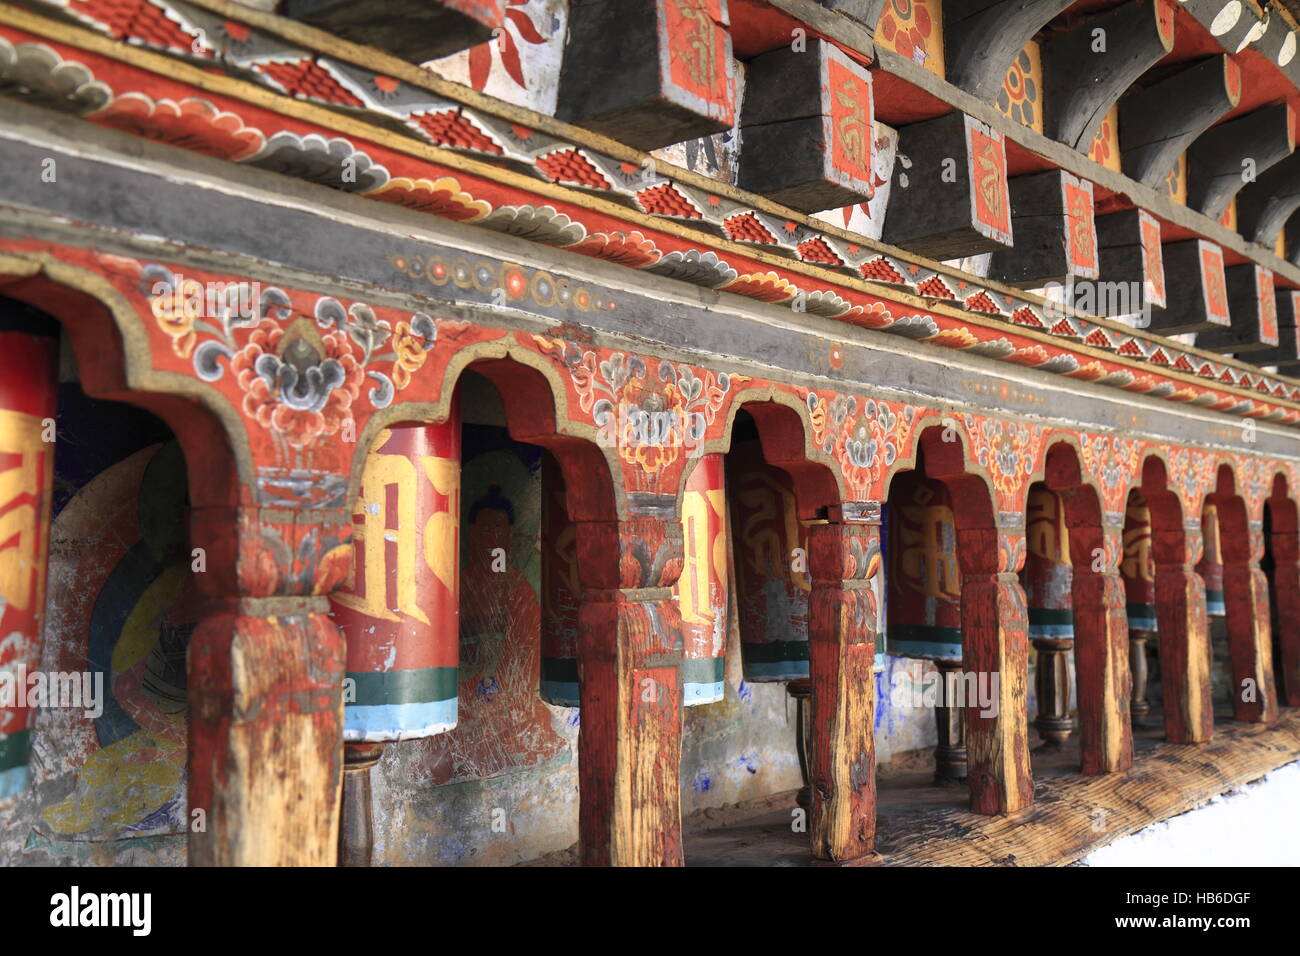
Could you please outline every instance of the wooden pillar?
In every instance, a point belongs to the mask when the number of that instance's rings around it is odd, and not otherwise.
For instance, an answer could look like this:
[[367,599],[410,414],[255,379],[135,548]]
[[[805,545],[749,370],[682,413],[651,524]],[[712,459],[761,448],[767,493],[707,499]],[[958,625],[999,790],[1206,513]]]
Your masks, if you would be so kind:
[[[582,717],[579,739],[580,855],[583,865],[638,866],[681,866],[680,775],[682,712],[680,615],[671,589],[681,571],[681,524],[674,518],[641,516],[625,521],[578,521],[577,526],[583,597],[578,623],[578,660]],[[647,567],[637,560],[637,553],[662,556]]]
[[[1033,789],[1027,735],[1028,625],[1026,598],[1015,569],[1008,564],[1008,555],[1017,554],[1019,541],[1004,548],[999,529],[959,529],[959,553],[962,563],[962,621],[966,730],[972,812],[1003,815],[1020,809],[1032,803]],[[988,570],[989,555],[997,556],[1002,565],[995,570]]]
[[1238,721],[1272,723],[1278,719],[1277,695],[1272,662],[1272,642],[1268,582],[1258,563],[1263,551],[1262,531],[1259,527],[1239,528],[1245,517],[1244,505],[1238,498],[1235,504],[1224,504],[1222,520],[1226,519],[1226,533],[1222,536],[1223,558],[1224,599],[1226,607],[1234,718]]
[[1189,534],[1200,534],[1196,528],[1176,529],[1157,526],[1154,530],[1156,573],[1156,600],[1165,730],[1169,743],[1200,743],[1210,740],[1213,728],[1213,715],[1210,670],[1210,648],[1204,584],[1192,568],[1196,551],[1185,542]]
[[1273,585],[1277,610],[1276,620],[1280,653],[1278,667],[1281,680],[1283,703],[1287,706],[1300,706],[1300,536],[1297,532],[1294,504],[1276,492],[1269,502],[1273,521],[1271,540],[1273,564]]
[[810,776],[812,804],[810,818],[811,848],[815,858],[836,861],[858,859],[873,850],[876,812],[874,729],[874,661],[881,586],[880,511],[878,502],[855,502],[840,509],[842,515],[851,514],[855,521],[813,525],[809,535],[812,587],[809,609],[810,670],[813,689]]
[[330,618],[326,594],[340,583],[350,564],[350,517],[340,508],[230,508],[207,506],[192,509],[193,545],[204,549],[206,571],[195,576],[206,604],[189,646],[188,674],[191,715],[189,737],[190,865],[332,865],[336,862],[342,763],[344,637]]
[[[1133,764],[1131,719],[1129,705],[1131,685],[1129,659],[1130,654],[1125,585],[1117,566],[1122,553],[1120,528],[1116,527],[1088,536],[1079,528],[1071,528],[1076,547],[1072,593],[1074,612],[1075,655],[1078,686],[1078,707],[1082,773],[1097,774],[1126,770]],[[1099,571],[1094,556],[1099,549],[1106,557]]]

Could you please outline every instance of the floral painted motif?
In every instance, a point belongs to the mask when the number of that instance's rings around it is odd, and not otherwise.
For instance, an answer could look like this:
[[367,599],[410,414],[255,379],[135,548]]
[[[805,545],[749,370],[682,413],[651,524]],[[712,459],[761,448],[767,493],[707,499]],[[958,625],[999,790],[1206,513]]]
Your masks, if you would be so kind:
[[655,476],[700,445],[724,404],[733,382],[742,378],[725,373],[697,370],[688,365],[614,352],[602,360],[594,351],[582,351],[571,343],[533,337],[544,350],[562,355],[583,412],[600,428],[602,441],[617,447],[620,458],[647,476]]
[[821,395],[810,390],[804,397],[810,413],[813,441],[823,452],[838,462],[850,494],[861,499],[883,498],[883,480],[890,466],[910,449],[914,426],[919,417],[916,407],[840,394]]
[[1022,512],[1024,493],[1027,481],[1040,457],[1045,435],[1043,428],[1033,424],[1001,421],[981,416],[967,414],[962,417],[970,440],[972,456],[987,472],[994,486],[1000,510]]
[[876,28],[877,41],[905,57],[923,65],[940,77],[944,77],[941,6],[938,0],[887,0]]
[[1013,61],[1004,79],[996,100],[997,107],[1003,114],[1025,126],[1041,132],[1043,123],[1041,106],[1042,70],[1040,51],[1037,43],[1031,40]]
[[1085,478],[1092,477],[1098,480],[1102,488],[1104,510],[1114,512],[1122,511],[1130,488],[1138,476],[1141,458],[1142,443],[1114,436],[1084,434],[1081,441],[1082,463]]
[[[332,297],[317,298],[312,318],[296,312],[286,292],[243,282],[219,286],[177,276],[161,265],[147,265],[141,270],[140,289],[149,297],[157,324],[172,340],[173,352],[192,361],[194,371],[202,381],[215,382],[223,378],[228,364],[242,395],[242,411],[262,427],[278,434],[293,448],[303,449],[321,437],[335,435],[353,418],[353,408],[368,379],[372,384],[366,396],[375,410],[391,404],[397,390],[407,387],[437,340],[437,328],[431,317],[419,312],[396,323],[395,333],[389,322],[377,318],[372,307],[357,302],[348,308]],[[391,338],[392,351],[379,352]],[[391,363],[391,373],[380,370]]]

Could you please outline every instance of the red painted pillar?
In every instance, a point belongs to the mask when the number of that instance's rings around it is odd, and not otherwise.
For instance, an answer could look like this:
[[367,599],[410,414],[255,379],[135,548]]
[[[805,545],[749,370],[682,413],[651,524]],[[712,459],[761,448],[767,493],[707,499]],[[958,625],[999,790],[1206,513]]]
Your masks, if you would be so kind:
[[812,689],[812,724],[810,766],[811,799],[810,830],[812,854],[821,860],[844,861],[860,858],[873,851],[876,819],[874,724],[874,659],[883,584],[880,547],[880,511],[879,502],[855,502],[842,505],[839,516],[850,520],[811,526],[809,537],[812,584],[809,612],[809,645]]
[[55,440],[54,418],[57,413],[58,331],[56,324],[30,318],[27,311],[0,305],[0,671],[7,679],[0,681],[0,802],[19,796],[26,788],[31,729],[36,710],[26,706],[27,675],[39,668],[41,660],[41,627],[44,614]]
[[[1226,607],[1234,718],[1238,721],[1272,723],[1278,719],[1277,696],[1272,659],[1272,642],[1268,582],[1258,563],[1263,551],[1262,531],[1249,527],[1245,529],[1237,528],[1224,540],[1223,557],[1224,598]],[[1236,512],[1237,525],[1245,521],[1244,508],[1239,501],[1224,508]]]
[[1278,529],[1280,506],[1272,511],[1275,523],[1271,536],[1273,564],[1273,584],[1277,608],[1276,620],[1280,657],[1277,663],[1282,686],[1283,704],[1292,707],[1300,706],[1300,536],[1294,527]]
[[672,587],[682,567],[681,526],[667,504],[668,517],[641,515],[625,521],[576,521],[583,598],[578,617],[578,661],[581,707],[579,742],[580,854],[583,865],[638,866],[681,866],[680,777],[682,717],[682,644],[680,618]]
[[[967,745],[972,812],[1003,815],[1020,809],[1032,803],[1033,789],[1027,734],[1028,616],[1025,595],[1010,556],[1021,553],[1018,540],[1002,541],[1004,533],[995,528],[959,530],[959,554],[962,559],[962,631]],[[997,570],[989,570],[989,556],[996,556]]]
[[1181,744],[1206,742],[1212,737],[1213,723],[1209,637],[1204,584],[1192,569],[1197,548],[1188,538],[1199,532],[1194,528],[1156,528],[1153,532],[1156,573],[1156,598],[1164,719],[1167,742]]
[[1133,764],[1131,716],[1129,706],[1131,687],[1126,588],[1117,566],[1122,553],[1122,530],[1116,526],[1104,530],[1071,528],[1075,560],[1072,590],[1081,764],[1083,774],[1099,774],[1125,770]]

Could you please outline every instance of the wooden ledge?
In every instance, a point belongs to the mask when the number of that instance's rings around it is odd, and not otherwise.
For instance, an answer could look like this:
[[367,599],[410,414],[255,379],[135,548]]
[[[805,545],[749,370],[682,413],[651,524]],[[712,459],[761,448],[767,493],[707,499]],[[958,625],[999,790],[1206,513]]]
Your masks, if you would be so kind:
[[[1092,777],[1040,768],[1040,753],[1034,756],[1036,781],[1034,805],[1008,817],[982,817],[965,810],[965,789],[930,787],[927,774],[915,773],[879,781],[878,856],[848,865],[887,866],[1060,866],[1074,862],[1107,843],[1192,809],[1229,790],[1255,780],[1284,765],[1300,759],[1300,709],[1285,709],[1277,724],[1267,727],[1222,721],[1216,724],[1212,741],[1203,745],[1171,745],[1158,740],[1158,729],[1135,740],[1135,765],[1126,773]],[[791,831],[792,794],[782,807],[723,828],[696,829],[686,820],[685,855],[687,866],[811,866],[806,834]],[[1078,761],[1067,752],[1060,759]]]

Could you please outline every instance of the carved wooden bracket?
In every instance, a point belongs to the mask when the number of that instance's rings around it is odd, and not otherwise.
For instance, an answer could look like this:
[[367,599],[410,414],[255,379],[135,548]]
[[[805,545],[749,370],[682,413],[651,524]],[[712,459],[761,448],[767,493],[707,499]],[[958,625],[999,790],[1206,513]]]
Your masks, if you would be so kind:
[[1293,153],[1262,174],[1255,183],[1246,185],[1237,196],[1237,212],[1238,230],[1244,237],[1272,248],[1289,217],[1300,207],[1300,155]]
[[1070,0],[948,0],[943,6],[944,46],[947,80],[987,102],[993,102],[1014,59],[1039,30],[1070,5]]
[[679,4],[671,0],[652,0],[634,5],[611,0],[588,0],[571,10],[556,113],[557,118],[579,124],[641,150],[649,150],[731,129],[735,114],[734,64],[726,0],[705,0],[698,4]]
[[417,63],[449,55],[491,39],[504,20],[504,0],[285,0],[280,11],[282,15],[328,31],[353,42],[368,45]]
[[1163,0],[1138,0],[1113,8],[1043,43],[1045,126],[1046,134],[1077,149],[1088,149],[1108,111],[1140,76],[1172,50],[1174,35],[1173,9]]
[[818,211],[865,201],[875,193],[872,181],[873,99],[870,73],[824,40],[812,40],[804,53],[786,47],[757,57],[748,66],[741,119],[742,137],[738,174],[739,186],[802,211]]
[[1231,200],[1249,181],[1292,153],[1295,145],[1293,113],[1285,103],[1259,110],[1212,128],[1197,139],[1188,151],[1188,205],[1215,219],[1219,218],[1227,208]]
[[955,113],[902,128],[882,237],[884,241],[941,260],[973,255],[1012,245],[1011,209],[1003,134],[962,113]]
[[1164,180],[1178,159],[1191,143],[1239,103],[1242,86],[1240,67],[1228,56],[1215,56],[1174,74],[1124,98],[1119,105],[1123,173],[1154,189]]

